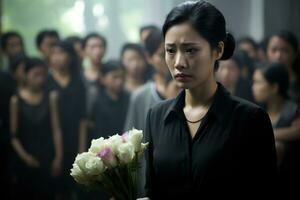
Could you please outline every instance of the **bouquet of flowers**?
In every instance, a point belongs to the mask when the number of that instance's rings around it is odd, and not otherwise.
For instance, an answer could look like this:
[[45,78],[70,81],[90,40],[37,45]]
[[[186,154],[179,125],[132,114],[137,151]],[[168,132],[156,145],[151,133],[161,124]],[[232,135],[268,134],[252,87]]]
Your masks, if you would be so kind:
[[141,130],[133,129],[121,135],[116,134],[107,139],[101,138],[92,140],[91,145],[88,151],[77,155],[71,171],[71,175],[75,180],[75,181],[89,189],[96,189],[101,188],[117,200],[136,200],[137,194],[139,161],[139,156],[143,153],[146,148],[147,144],[142,142],[143,134]]

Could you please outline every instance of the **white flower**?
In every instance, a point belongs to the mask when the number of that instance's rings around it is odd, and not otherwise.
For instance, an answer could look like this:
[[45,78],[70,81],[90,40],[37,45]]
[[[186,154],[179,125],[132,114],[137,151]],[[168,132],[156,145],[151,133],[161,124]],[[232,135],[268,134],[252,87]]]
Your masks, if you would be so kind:
[[96,154],[95,154],[91,152],[83,152],[85,153],[78,154],[75,160],[75,164],[77,164],[80,169],[81,170],[82,170],[84,174],[89,175],[96,175],[101,173],[105,170],[102,160],[101,162],[101,158],[97,157]]
[[134,148],[135,153],[136,152],[140,152],[141,150],[141,144],[143,136],[143,131],[141,130],[133,129],[128,132],[129,136],[129,142],[131,142]]
[[71,175],[75,180],[75,181],[81,184],[88,186],[92,184],[91,181],[90,181],[88,176],[86,176],[86,175],[79,167],[75,162],[72,169],[71,170],[70,176]]
[[111,146],[111,148],[114,154],[116,155],[118,152],[118,148],[123,142],[122,136],[121,136],[117,134],[115,135],[114,135],[110,137],[109,136],[108,142]]
[[108,147],[110,147],[109,141],[104,139],[102,136],[101,138],[97,139],[93,139],[91,143],[91,146],[88,151],[93,153],[96,154],[100,152],[104,149]]
[[118,148],[118,157],[121,162],[126,164],[132,161],[135,155],[134,148],[132,144],[130,143],[125,143],[121,144]]
[[96,176],[101,174],[105,169],[105,167],[101,159],[102,158],[100,158],[96,156],[92,156],[94,157],[90,157],[86,163],[85,166],[87,170],[87,172],[86,173],[90,175],[96,175]]

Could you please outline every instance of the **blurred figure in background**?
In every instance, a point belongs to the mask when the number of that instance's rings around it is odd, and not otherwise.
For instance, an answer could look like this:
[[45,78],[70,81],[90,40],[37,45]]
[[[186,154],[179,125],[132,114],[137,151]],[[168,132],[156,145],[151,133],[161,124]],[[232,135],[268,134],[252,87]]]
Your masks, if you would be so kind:
[[258,60],[258,46],[256,42],[250,37],[245,37],[238,40],[237,45],[238,43],[238,48],[245,51],[250,58],[255,61]]
[[103,58],[106,52],[106,48],[107,44],[106,39],[101,35],[97,33],[90,33],[84,38],[82,43],[82,47],[84,51],[84,55],[85,57],[83,62],[84,72],[84,79],[83,79],[87,90],[86,105],[87,113],[87,117],[90,117],[92,107],[98,95],[99,89],[99,80],[101,81],[102,76],[101,73],[101,68],[103,64]]
[[288,72],[290,84],[289,89],[289,95],[294,102],[300,103],[300,62],[298,45],[298,41],[295,35],[288,31],[280,31],[270,37],[267,43],[267,56],[269,61],[274,62],[279,62],[283,64],[286,68]]
[[140,38],[140,42],[143,46],[145,43],[145,41],[147,37],[148,37],[150,33],[154,31],[158,31],[160,29],[157,26],[153,25],[144,25],[146,26],[142,26],[140,29],[139,34]]
[[[168,82],[170,81],[170,74],[166,64],[165,59],[164,40],[161,31],[156,30],[151,32],[145,41],[146,57],[148,62],[154,69],[153,81],[150,81],[141,87],[136,90],[131,96],[129,108],[126,119],[124,130],[126,131],[132,129],[133,127],[138,129],[145,130],[145,126],[146,118],[148,112],[151,107],[160,102],[166,99]],[[143,187],[145,183],[145,159],[141,158],[140,180],[139,189],[139,196],[144,196],[144,191]]]
[[86,117],[85,113],[86,105],[85,98],[86,96],[84,84],[80,76],[71,72],[72,68],[76,68],[77,62],[77,57],[75,51],[70,43],[65,41],[62,41],[53,46],[49,62],[51,70],[47,82],[47,89],[50,91],[57,91],[58,95],[58,104],[60,121],[63,139],[63,151],[64,155],[62,175],[60,183],[57,187],[59,193],[62,199],[73,199],[75,195],[75,183],[70,175],[70,169],[78,152],[86,151]]
[[300,159],[299,155],[300,151],[300,126],[294,123],[300,118],[299,108],[297,104],[289,100],[288,97],[289,79],[287,71],[283,64],[277,63],[272,63],[257,69],[254,74],[253,81],[253,92],[256,101],[265,107],[270,117],[274,131],[275,139],[276,141],[277,157],[280,175],[280,186],[288,188],[292,192],[292,184],[297,183],[300,177]]
[[258,45],[257,56],[259,62],[266,62],[267,60],[267,43],[269,39],[270,38],[266,37],[262,39]]
[[75,36],[70,36],[65,39],[66,41],[70,42],[73,46],[80,61],[80,63],[81,63],[84,57],[84,54],[82,44],[82,39],[78,36],[73,35]]
[[1,35],[1,52],[3,56],[2,59],[3,59],[2,68],[1,70],[7,70],[12,61],[15,57],[16,56],[20,54],[25,54],[25,49],[23,39],[21,35],[17,32],[13,31],[9,32],[6,32]]
[[44,90],[44,86],[47,74],[47,69],[45,64],[41,59],[31,58],[26,61],[25,68],[25,83],[20,92],[12,97],[10,103],[10,121],[11,143],[16,155],[13,164],[13,172],[16,182],[14,194],[16,199],[54,199],[54,192],[53,188],[54,184],[53,179],[59,175],[61,171],[62,157],[62,141],[58,115],[57,96],[54,92],[49,95]]
[[42,59],[43,59],[47,62],[45,63],[49,63],[50,53],[51,55],[51,50],[54,45],[59,42],[60,38],[58,33],[56,30],[48,29],[43,29],[45,30],[41,30],[37,35],[36,40],[36,46],[41,55]]
[[91,117],[95,128],[94,129],[92,139],[95,139],[101,137],[107,137],[113,133],[117,133],[122,134],[123,129],[126,115],[129,103],[129,93],[124,88],[124,80],[125,74],[124,69],[119,61],[115,60],[111,60],[104,64],[103,65],[101,70],[102,76],[102,82],[98,84],[103,84],[103,89],[100,91],[96,101],[93,107]]
[[166,81],[170,74],[165,62],[165,57],[164,59],[165,52],[163,42],[163,34],[159,31],[153,31],[148,37],[145,42],[146,53],[148,62],[152,65],[155,70],[155,73],[153,77],[154,81],[149,81],[149,82],[132,93],[128,112],[125,125],[124,130],[128,130],[134,127],[135,128],[144,130],[145,126],[146,116],[148,111],[152,106],[166,98],[166,89],[167,85]]
[[231,94],[247,100],[252,102],[254,101],[251,88],[251,82],[246,78],[242,76],[244,69],[242,68],[246,68],[245,63],[244,57],[247,56],[244,51],[238,51],[234,53],[234,54],[230,59],[222,61],[219,62],[219,68],[216,73],[216,76],[217,80],[221,82],[224,86]]
[[121,62],[125,69],[125,87],[129,92],[133,92],[138,88],[144,84],[145,84],[147,80],[146,75],[147,77],[147,64],[143,47],[141,45],[134,43],[127,43],[122,47],[121,54]]

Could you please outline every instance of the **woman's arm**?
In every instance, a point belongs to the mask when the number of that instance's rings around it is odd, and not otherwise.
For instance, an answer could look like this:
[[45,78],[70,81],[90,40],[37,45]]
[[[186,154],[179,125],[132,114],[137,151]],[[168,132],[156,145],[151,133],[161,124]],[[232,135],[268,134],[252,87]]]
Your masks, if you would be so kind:
[[39,162],[28,153],[24,148],[17,136],[18,126],[18,99],[15,95],[11,97],[10,102],[10,130],[12,138],[11,141],[12,146],[20,158],[30,167],[35,168],[39,167]]
[[50,111],[51,119],[52,133],[54,145],[55,153],[55,157],[52,163],[52,174],[53,176],[57,176],[60,172],[62,159],[63,155],[62,144],[62,136],[59,119],[58,107],[57,100],[58,96],[56,92],[54,91],[53,90],[50,94],[49,98],[50,100]]

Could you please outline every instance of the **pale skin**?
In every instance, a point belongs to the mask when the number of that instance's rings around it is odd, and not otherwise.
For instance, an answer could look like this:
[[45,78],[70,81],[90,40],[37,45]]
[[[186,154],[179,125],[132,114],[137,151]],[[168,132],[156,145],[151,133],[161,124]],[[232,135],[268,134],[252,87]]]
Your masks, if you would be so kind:
[[[224,43],[220,41],[217,48],[212,48],[206,39],[205,39],[188,23],[182,23],[173,26],[168,30],[165,36],[165,46],[166,56],[165,56],[167,65],[178,86],[186,90],[185,103],[183,110],[186,117],[189,121],[196,121],[204,117],[208,111],[214,98],[215,93],[217,89],[217,84],[214,75],[214,63],[222,56],[224,49]],[[188,126],[191,138],[194,138],[199,128],[201,121],[197,123],[188,123]],[[144,198],[141,200],[147,200],[150,198]]]
[[[55,156],[52,162],[51,171],[51,175],[55,177],[59,175],[61,169],[62,155],[62,140],[57,107],[57,96],[54,92],[49,95],[49,104],[51,120],[52,131],[52,135],[54,144]],[[40,165],[39,161],[31,155],[26,151],[18,138],[18,100],[17,96],[13,96],[10,101],[10,107],[11,119],[10,130],[13,137],[11,142],[13,147],[21,159],[26,163],[28,167],[34,168],[38,168]],[[22,98],[26,101],[30,102],[32,104],[36,104],[40,102],[43,96],[42,91],[38,92],[33,92],[28,89],[23,89],[20,94]]]

